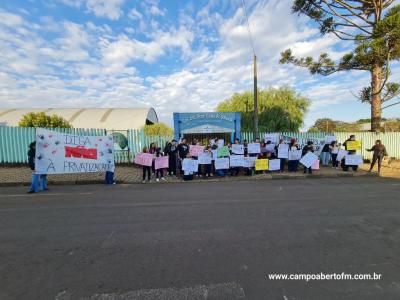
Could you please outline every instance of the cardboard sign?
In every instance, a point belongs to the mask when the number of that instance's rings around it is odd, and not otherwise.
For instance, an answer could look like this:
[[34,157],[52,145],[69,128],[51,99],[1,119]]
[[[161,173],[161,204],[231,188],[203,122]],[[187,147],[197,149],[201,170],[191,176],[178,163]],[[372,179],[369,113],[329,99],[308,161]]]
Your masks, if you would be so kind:
[[215,161],[215,168],[216,170],[223,169],[229,169],[229,158],[217,158]]
[[318,156],[311,152],[309,152],[303,156],[300,160],[300,163],[304,165],[306,168],[310,168],[315,162],[315,161],[319,160]]
[[244,157],[243,166],[243,167],[247,168],[251,168],[255,167],[255,162],[257,158],[258,157]]
[[149,153],[138,153],[135,155],[134,162],[136,164],[146,166],[152,166],[153,155]]
[[290,150],[289,153],[289,160],[300,160],[302,155],[302,150]]
[[267,144],[265,147],[265,148],[268,153],[272,153],[275,152],[275,144]]
[[229,148],[227,146],[223,146],[225,147],[219,148],[217,150],[217,156],[218,158],[225,157],[229,156],[230,155]]
[[318,161],[317,159],[311,167],[312,170],[319,170],[320,168],[320,161],[318,158]]
[[248,154],[259,154],[261,152],[260,143],[249,143],[247,147],[248,149]]
[[199,153],[198,159],[198,163],[204,165],[211,164],[212,162],[212,153],[208,152],[204,152],[200,154]]
[[232,144],[232,145],[231,149],[233,154],[243,155],[244,153],[244,145],[238,144]]
[[112,136],[90,136],[76,135],[49,130],[41,128],[37,128],[36,133],[36,147],[35,168],[36,174],[54,174],[77,173],[114,171],[114,142]]
[[166,156],[155,157],[155,169],[164,169],[168,168],[169,164],[169,158],[170,157]]
[[229,159],[230,159],[230,167],[243,167],[244,163],[244,156],[242,155],[231,155]]
[[337,161],[341,161],[348,153],[348,151],[341,149],[338,151],[337,160]]
[[204,152],[204,146],[198,145],[190,145],[189,150],[189,152],[190,156],[194,156],[197,157],[202,153]]
[[256,159],[255,163],[255,167],[256,171],[268,170],[268,159]]
[[287,144],[279,144],[278,147],[278,158],[288,159],[289,157],[289,145]]
[[182,170],[189,173],[194,173],[198,172],[198,161],[193,159],[187,159],[187,158],[182,161]]
[[356,165],[356,166],[364,164],[363,163],[363,159],[362,155],[357,155],[353,154],[355,155],[346,155],[345,160],[345,165]]
[[280,135],[279,133],[266,133],[264,137],[265,142],[271,141],[271,143],[276,144],[278,144],[279,143]]
[[268,170],[273,171],[280,170],[280,166],[281,160],[279,159],[272,159],[274,160],[269,160],[268,164],[269,166]]
[[347,141],[346,144],[346,150],[348,151],[352,151],[361,150],[362,146],[362,142],[360,141]]

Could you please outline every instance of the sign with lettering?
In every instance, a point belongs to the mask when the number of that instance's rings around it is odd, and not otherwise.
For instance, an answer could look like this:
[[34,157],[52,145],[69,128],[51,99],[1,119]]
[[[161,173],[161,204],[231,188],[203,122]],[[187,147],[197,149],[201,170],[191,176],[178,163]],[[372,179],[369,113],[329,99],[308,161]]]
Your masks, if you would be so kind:
[[244,162],[243,167],[248,168],[254,168],[255,166],[255,162],[257,158],[258,157],[244,157]]
[[348,151],[352,151],[361,150],[362,146],[362,142],[360,141],[347,141],[346,144],[346,150]]
[[229,158],[217,158],[215,161],[215,168],[216,170],[223,169],[229,169]]
[[201,153],[198,157],[198,163],[204,165],[211,164],[212,162],[212,153],[210,152],[205,152]]
[[357,155],[353,154],[355,155],[346,155],[345,158],[345,165],[362,165],[363,163],[363,159],[362,155]]
[[300,160],[300,163],[304,165],[306,168],[310,168],[317,160],[319,160],[318,156],[311,152],[309,152],[303,156]]
[[266,133],[264,137],[265,142],[271,141],[272,144],[278,144],[279,142],[280,134],[278,133]]
[[248,149],[248,154],[259,154],[261,150],[260,145],[260,143],[249,143],[247,147]]
[[230,158],[230,167],[243,167],[244,163],[244,156],[242,155],[231,155]]
[[280,170],[280,166],[281,160],[279,159],[272,159],[271,161],[270,159],[268,165],[269,163],[268,169],[271,171],[275,171]]
[[193,173],[198,172],[198,160],[197,160],[186,158],[187,159],[183,159],[182,164],[182,170],[186,172]]
[[231,149],[233,154],[243,155],[244,153],[244,145],[240,144],[232,144],[232,145]]
[[278,147],[278,158],[288,159],[289,155],[289,145],[287,144],[279,144]]
[[52,174],[75,173],[114,171],[114,142],[112,136],[89,136],[75,135],[66,133],[62,133],[41,128],[37,128],[36,133],[36,146],[35,171],[39,174]]
[[256,159],[255,163],[255,167],[256,171],[268,170],[268,159]]
[[155,168],[156,170],[160,169],[164,169],[168,168],[169,164],[169,158],[170,157],[166,156],[155,157]]
[[190,145],[190,146],[189,150],[190,156],[194,156],[197,157],[202,153],[204,152],[204,146],[198,145]]
[[146,166],[152,166],[153,155],[149,153],[138,153],[135,155],[134,162],[134,163],[139,165]]
[[302,150],[290,150],[289,153],[289,160],[300,160],[302,155]]

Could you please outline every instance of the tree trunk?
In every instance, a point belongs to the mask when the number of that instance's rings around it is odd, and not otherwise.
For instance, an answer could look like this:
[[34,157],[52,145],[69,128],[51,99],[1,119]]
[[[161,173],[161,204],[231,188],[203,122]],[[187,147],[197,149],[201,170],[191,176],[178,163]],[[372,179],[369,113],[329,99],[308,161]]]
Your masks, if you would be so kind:
[[382,72],[382,67],[378,65],[374,65],[371,71],[371,86],[372,90],[371,101],[371,130],[372,132],[376,132],[380,130],[381,124],[381,103],[382,105],[381,97],[380,88],[381,90]]

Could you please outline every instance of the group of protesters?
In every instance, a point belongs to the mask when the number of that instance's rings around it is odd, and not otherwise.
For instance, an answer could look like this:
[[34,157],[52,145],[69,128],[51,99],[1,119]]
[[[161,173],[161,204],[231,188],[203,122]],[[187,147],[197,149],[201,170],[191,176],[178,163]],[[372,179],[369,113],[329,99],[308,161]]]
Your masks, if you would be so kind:
[[[214,164],[215,158],[214,156],[211,164],[199,164],[197,172],[185,172],[183,169],[183,163],[184,159],[193,159],[197,161],[198,157],[190,154],[190,146],[204,146],[204,152],[212,156],[212,152],[218,148],[218,139],[211,139],[207,145],[202,145],[196,138],[190,144],[185,137],[179,142],[175,139],[167,142],[164,148],[158,147],[156,143],[151,143],[150,146],[143,149],[143,153],[148,153],[153,154],[153,162],[152,166],[143,166],[143,183],[150,182],[152,177],[155,177],[156,181],[165,181],[165,173],[172,177],[181,177],[185,180],[191,180],[196,177],[202,177],[206,178],[214,176],[222,177],[227,176],[237,176],[242,172],[246,175],[251,176],[261,172],[256,171],[254,167],[229,167],[229,169],[216,169]],[[286,144],[285,139],[280,139],[278,144],[271,147],[267,146],[273,143],[269,140],[261,140],[257,138],[250,142],[260,144],[260,149],[259,153],[248,153],[248,141],[244,140],[242,144],[244,148],[244,157],[255,157],[258,159],[280,159],[280,169],[276,172],[284,172],[287,164],[287,172],[294,173],[298,171],[300,159],[292,160],[282,158],[278,158],[278,149],[280,144]],[[347,150],[347,142],[356,140],[354,135],[351,135],[343,144],[333,141],[328,144],[323,145],[322,151],[320,151],[320,165],[327,167],[331,162],[331,167],[335,169],[342,168],[343,171],[349,171],[350,167],[353,171],[357,171],[359,165],[346,165],[345,157],[338,161],[337,159],[339,151],[342,146]],[[371,172],[376,162],[378,162],[378,172],[381,172],[381,164],[384,156],[387,156],[386,148],[378,139],[374,146],[370,149],[365,150],[374,152],[372,161],[369,172]],[[312,141],[308,141],[306,145],[302,148],[298,143],[296,138],[291,138],[288,144],[290,151],[302,150],[302,157],[311,152],[316,152],[315,146]],[[168,156],[168,169],[156,169],[154,161],[159,156]],[[228,142],[223,145],[229,147],[229,156],[236,155],[232,150],[232,144]],[[311,174],[312,168],[303,166],[303,172]],[[356,150],[348,150],[348,154],[355,154]],[[240,144],[239,139],[235,139],[233,144]],[[274,171],[260,171],[268,173]]]

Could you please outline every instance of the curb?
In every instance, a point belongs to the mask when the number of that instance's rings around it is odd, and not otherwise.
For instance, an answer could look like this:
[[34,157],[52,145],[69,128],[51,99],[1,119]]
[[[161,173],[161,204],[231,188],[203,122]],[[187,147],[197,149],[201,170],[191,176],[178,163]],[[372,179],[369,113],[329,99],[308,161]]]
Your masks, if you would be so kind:
[[[187,183],[210,182],[223,182],[246,181],[274,180],[282,180],[287,179],[291,180],[300,179],[321,179],[332,178],[355,177],[379,177],[378,173],[357,173],[358,175],[351,173],[323,174],[298,174],[294,175],[280,174],[266,174],[263,176],[253,176],[227,177],[207,179],[195,179],[191,181],[176,180],[172,181],[156,182],[152,182],[149,184],[166,184]],[[73,180],[71,181],[48,181],[48,185],[81,185],[100,184],[104,184],[104,180]],[[0,187],[27,186],[31,185],[31,182],[0,182]],[[142,181],[135,181],[117,180],[116,183],[119,184],[142,184]]]

